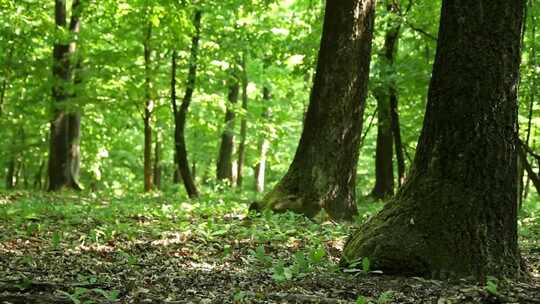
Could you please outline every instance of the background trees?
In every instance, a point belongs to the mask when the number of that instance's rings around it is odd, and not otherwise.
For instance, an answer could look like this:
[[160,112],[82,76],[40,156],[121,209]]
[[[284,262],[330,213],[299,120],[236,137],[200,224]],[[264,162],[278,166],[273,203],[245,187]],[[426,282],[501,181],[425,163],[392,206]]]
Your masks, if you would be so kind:
[[[175,169],[174,121],[171,109],[171,75],[173,50],[177,51],[177,92],[179,104],[186,91],[192,41],[195,31],[193,20],[196,9],[202,12],[197,75],[192,100],[186,115],[185,142],[190,171],[199,190],[221,188],[216,176],[221,134],[226,126],[224,119],[228,103],[227,99],[231,68],[238,68],[239,103],[229,109],[237,118],[231,133],[237,138],[230,162],[243,163],[234,173],[242,172],[242,193],[256,199],[263,198],[249,190],[263,187],[263,176],[267,189],[273,188],[292,163],[306,115],[322,31],[323,5],[318,1],[206,1],[198,3],[179,2],[115,1],[104,0],[98,5],[91,1],[82,1],[81,29],[77,37],[76,68],[80,83],[67,85],[69,107],[64,108],[70,113],[82,113],[80,150],[81,155],[79,184],[84,187],[120,193],[144,188],[144,126],[145,104],[149,92],[154,103],[149,124],[152,136],[147,142],[148,158],[156,158],[155,148],[159,139],[161,148],[162,190],[167,191],[178,188],[171,182]],[[374,29],[373,52],[356,186],[361,204],[376,187],[377,167],[375,163],[378,127],[388,120],[388,103],[392,114],[399,114],[399,124],[391,124],[393,153],[389,153],[389,140],[385,141],[386,160],[381,162],[384,167],[387,186],[392,179],[396,193],[405,168],[409,167],[414,157],[426,102],[427,87],[434,56],[440,1],[379,1]],[[65,31],[57,31],[54,18],[54,0],[41,3],[0,1],[0,110],[0,152],[2,184],[22,188],[36,186],[48,189],[50,133],[49,123],[53,118],[53,44],[74,37]],[[539,9],[537,1],[529,1],[523,52],[519,119],[521,139],[535,152],[538,139],[536,116],[538,111],[534,88],[538,77],[538,32],[534,26]],[[534,183],[526,181],[538,171],[538,163],[532,153],[527,153],[531,171],[524,170],[522,195],[535,197]],[[153,30],[148,44],[153,51],[145,65],[144,42],[149,24]],[[155,161],[147,161],[147,175],[154,174]],[[247,109],[242,108],[244,79],[246,83]],[[390,41],[396,29],[398,34],[392,53]],[[68,24],[73,1],[66,1]],[[401,136],[402,149],[396,149],[397,133]],[[243,124],[245,133],[245,146],[240,150]],[[151,80],[150,92],[145,84],[147,77]],[[399,99],[399,109],[393,109]]]
[[[440,1],[408,0],[369,1],[259,0],[150,1],[146,0],[54,1],[0,0],[0,178],[0,244],[0,290],[0,302],[115,302],[160,302],[164,290],[168,301],[202,301],[200,293],[236,302],[305,300],[291,293],[312,285],[316,295],[309,298],[311,302],[386,302],[380,288],[392,280],[398,303],[457,302],[446,292],[473,293],[472,302],[522,301],[538,298],[538,287],[530,286],[531,296],[523,294],[524,285],[500,284],[501,288],[515,287],[507,299],[490,274],[517,278],[523,269],[516,241],[518,233],[524,259],[538,278],[538,240],[540,236],[538,122],[538,1],[529,0],[525,8],[517,1],[445,1],[439,30]],[[370,269],[390,272],[438,277],[476,276],[485,287],[466,288],[415,278],[370,277]],[[248,202],[261,201],[268,189],[265,208],[307,214],[311,219],[290,212],[249,214]],[[365,223],[346,245],[344,263],[352,267],[343,273],[335,262],[342,256],[347,235]],[[520,82],[517,76],[519,54],[523,56]],[[44,192],[77,187],[83,191]],[[366,273],[353,280],[349,272]],[[523,32],[519,27],[523,8]],[[278,284],[291,279],[296,284]],[[404,300],[405,288],[411,297]],[[379,290],[373,291],[373,278]]]

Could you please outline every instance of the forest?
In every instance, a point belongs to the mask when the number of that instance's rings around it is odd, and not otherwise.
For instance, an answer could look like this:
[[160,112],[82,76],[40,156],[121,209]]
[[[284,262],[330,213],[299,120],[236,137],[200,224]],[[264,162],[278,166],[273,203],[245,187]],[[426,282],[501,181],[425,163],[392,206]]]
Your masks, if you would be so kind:
[[540,93],[540,0],[49,0],[0,0],[0,265],[0,304],[37,303],[340,303],[363,304],[416,303],[540,303]]

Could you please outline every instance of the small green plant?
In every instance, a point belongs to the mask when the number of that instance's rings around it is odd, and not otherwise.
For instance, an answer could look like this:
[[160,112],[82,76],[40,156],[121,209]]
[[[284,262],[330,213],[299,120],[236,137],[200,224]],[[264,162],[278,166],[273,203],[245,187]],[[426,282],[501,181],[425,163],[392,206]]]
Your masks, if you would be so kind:
[[363,296],[360,296],[356,299],[355,304],[369,304],[368,300]]
[[393,292],[391,291],[387,291],[380,294],[377,300],[377,304],[386,304],[391,302],[393,298]]
[[292,266],[293,267],[294,273],[304,273],[310,271],[311,266],[303,251],[299,251],[295,253],[294,258],[294,262]]
[[370,269],[370,262],[369,258],[365,257],[362,260],[362,269],[364,273],[369,273]]
[[108,291],[97,288],[93,288],[92,291],[101,295],[106,299],[111,302],[113,302],[117,300],[119,295],[119,291],[118,290],[114,290]]
[[66,292],[61,290],[57,290],[57,292],[65,296],[71,300],[74,304],[79,304],[84,303],[81,301],[81,297],[88,292],[88,289],[80,287],[76,287],[73,293]]
[[326,255],[326,252],[322,246],[318,246],[318,247],[314,249],[309,252],[309,260],[311,264],[317,265],[322,263]]
[[240,290],[236,292],[235,293],[233,297],[233,302],[236,303],[244,303],[247,297],[247,295],[244,291]]
[[292,267],[286,267],[282,261],[279,261],[272,269],[272,278],[277,282],[282,282],[291,280],[294,276]]
[[495,277],[489,276],[487,278],[486,286],[483,288],[491,295],[496,296],[499,294],[498,289],[498,281]]
[[266,253],[265,249],[263,245],[259,245],[255,250],[249,250],[249,253],[253,256],[254,256],[257,261],[262,265],[267,267],[271,265],[272,263],[272,258],[266,254]]
[[62,238],[62,232],[60,231],[55,231],[52,236],[51,243],[53,249],[57,250],[59,249]]
[[[356,259],[349,263],[347,269],[343,270],[346,272],[353,273],[360,273],[367,274],[369,273],[371,268],[371,264],[369,258],[365,257],[361,258]],[[362,268],[360,270],[359,266],[360,267]]]

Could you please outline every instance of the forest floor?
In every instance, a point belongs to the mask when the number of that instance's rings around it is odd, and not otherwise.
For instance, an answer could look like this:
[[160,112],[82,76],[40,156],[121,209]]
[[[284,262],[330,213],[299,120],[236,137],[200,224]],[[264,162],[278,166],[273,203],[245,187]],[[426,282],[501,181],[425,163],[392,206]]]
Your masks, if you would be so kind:
[[[68,194],[57,195],[13,192],[0,194],[0,303],[387,303],[540,303],[540,210],[531,208],[522,212],[520,219],[521,248],[532,274],[531,283],[518,283],[490,278],[486,287],[466,281],[444,281],[386,276],[370,268],[368,259],[361,262],[357,269],[339,270],[337,263],[347,236],[355,226],[313,221],[291,214],[264,214],[259,217],[247,217],[247,204],[234,200],[239,194],[214,195],[189,203],[177,203],[172,195],[126,196],[122,197]],[[382,206],[379,202],[362,206],[360,222],[374,213]]]

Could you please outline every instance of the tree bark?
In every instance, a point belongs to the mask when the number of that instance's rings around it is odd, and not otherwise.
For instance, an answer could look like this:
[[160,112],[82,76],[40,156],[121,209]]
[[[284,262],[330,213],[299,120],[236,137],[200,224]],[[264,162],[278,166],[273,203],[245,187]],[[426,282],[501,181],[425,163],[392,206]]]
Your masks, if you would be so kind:
[[[81,189],[78,179],[79,175],[80,159],[79,143],[80,131],[80,114],[73,110],[68,108],[69,98],[74,96],[68,93],[68,89],[69,83],[75,83],[74,76],[74,66],[71,62],[76,50],[76,41],[65,44],[60,42],[55,43],[53,53],[53,70],[54,82],[52,95],[54,102],[53,106],[54,114],[54,118],[51,123],[50,132],[50,144],[48,170],[49,174],[49,191],[56,191],[65,187],[77,190]],[[56,26],[62,28],[66,28],[67,24],[66,0],[55,0],[55,18]],[[73,34],[78,34],[80,27],[80,23],[81,5],[79,0],[74,0],[72,4],[72,9],[70,23],[68,29]]]
[[153,181],[152,158],[152,114],[154,106],[154,102],[152,96],[152,87],[150,71],[151,69],[151,50],[150,41],[152,34],[152,27],[150,22],[148,22],[144,42],[144,52],[145,74],[145,102],[143,118],[144,128],[144,191],[149,193],[153,188]]
[[[264,134],[263,134],[260,140],[259,147],[259,159],[255,169],[255,188],[258,193],[264,192],[265,184],[265,179],[267,163],[267,155],[270,145],[269,141]],[[263,86],[263,101],[265,109],[263,112],[263,118],[266,122],[269,118],[271,112],[267,103],[269,103],[271,98],[270,90],[267,86]]]
[[234,185],[234,179],[235,175],[233,172],[233,158],[235,135],[234,137],[235,117],[234,105],[238,102],[239,94],[239,87],[238,72],[233,68],[230,73],[228,83],[228,104],[225,117],[225,123],[224,130],[221,137],[221,141],[217,165],[217,180],[229,180],[230,185]]
[[262,206],[278,212],[290,210],[311,217],[315,216],[323,207],[333,219],[351,219],[357,214],[355,185],[358,156],[370,63],[375,0],[337,0],[326,2],[326,7],[323,30],[315,78],[302,134],[294,159],[287,172],[274,189],[265,196]]
[[243,169],[245,161],[245,155],[247,135],[247,122],[248,100],[247,90],[248,84],[248,79],[246,63],[246,55],[245,52],[242,56],[242,65],[241,63],[242,71],[241,77],[242,89],[242,107],[244,114],[241,119],[240,138],[240,142],[238,148],[238,155],[237,178],[237,187],[241,188],[243,183]]
[[460,1],[443,0],[437,52],[428,94],[427,109],[414,163],[407,180],[394,200],[385,205],[382,211],[354,233],[345,246],[342,263],[346,264],[363,257],[369,258],[372,266],[387,273],[428,276],[439,278],[476,276],[482,282],[489,275],[510,278],[520,277],[524,272],[517,241],[517,89],[520,59],[520,35],[524,1],[493,0],[489,1]]
[[175,117],[175,153],[177,168],[179,172],[187,193],[190,198],[196,198],[199,194],[192,174],[190,171],[186,144],[185,139],[185,132],[186,118],[189,106],[192,100],[196,82],[197,64],[198,57],[201,26],[201,19],[202,15],[201,11],[196,11],[194,17],[194,24],[195,32],[192,38],[191,53],[190,52],[189,69],[186,84],[186,90],[179,110],[176,103],[176,61],[176,50],[173,54],[171,85],[173,113]]

